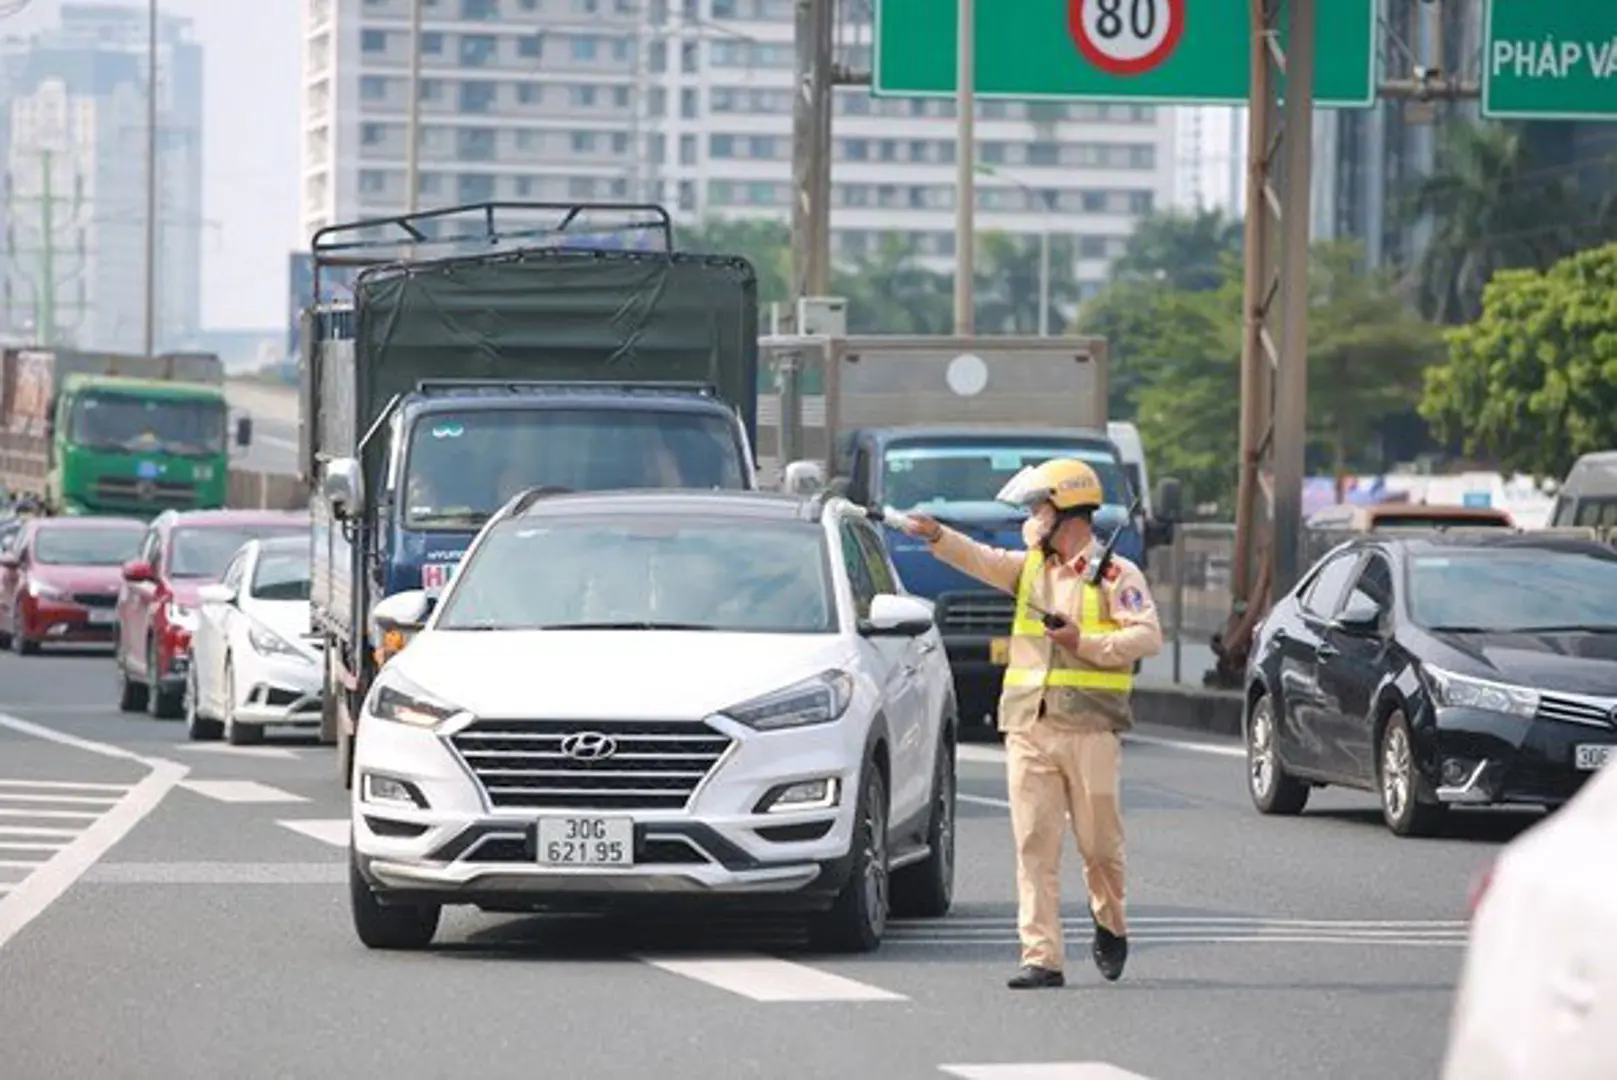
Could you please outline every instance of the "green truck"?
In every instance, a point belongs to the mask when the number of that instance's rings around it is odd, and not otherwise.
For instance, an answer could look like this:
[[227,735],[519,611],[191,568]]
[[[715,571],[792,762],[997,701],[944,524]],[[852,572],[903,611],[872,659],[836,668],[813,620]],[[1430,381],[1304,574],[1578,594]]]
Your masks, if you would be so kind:
[[[8,349],[0,353],[0,481],[13,492],[41,494],[51,514],[111,514],[150,517],[169,509],[211,509],[226,505],[232,436],[221,360],[213,354],[180,353],[151,356],[64,350]],[[242,447],[251,442],[251,421],[245,417],[237,421],[233,440]]]

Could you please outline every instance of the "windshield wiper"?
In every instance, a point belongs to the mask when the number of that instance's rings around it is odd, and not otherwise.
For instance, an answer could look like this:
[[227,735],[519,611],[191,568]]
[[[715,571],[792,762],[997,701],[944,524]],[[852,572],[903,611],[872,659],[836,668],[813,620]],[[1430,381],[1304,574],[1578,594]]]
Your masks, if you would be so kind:
[[466,524],[480,526],[488,520],[491,515],[485,512],[465,510],[460,511],[416,512],[410,518],[412,525],[443,524]]
[[1460,625],[1442,625],[1429,627],[1428,631],[1436,633],[1446,633],[1467,634],[1504,632],[1498,628]]
[[664,630],[675,631],[712,631],[717,628],[707,624],[676,622],[642,621],[607,621],[551,624],[539,626],[540,630]]
[[1528,634],[1585,632],[1590,633],[1617,633],[1617,625],[1605,624],[1561,624],[1555,625],[1510,627],[1499,630],[1500,633]]

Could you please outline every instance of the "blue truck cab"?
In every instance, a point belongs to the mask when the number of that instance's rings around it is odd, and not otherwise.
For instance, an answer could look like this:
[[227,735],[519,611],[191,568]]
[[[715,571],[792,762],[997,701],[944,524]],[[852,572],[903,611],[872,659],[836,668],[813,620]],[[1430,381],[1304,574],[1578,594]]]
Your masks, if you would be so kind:
[[[1015,551],[1024,547],[1021,531],[1026,512],[994,500],[994,494],[1021,469],[1057,457],[1076,457],[1094,466],[1107,500],[1095,518],[1096,534],[1104,540],[1121,527],[1116,553],[1144,567],[1146,558],[1146,521],[1128,512],[1135,499],[1117,449],[1105,433],[1088,429],[932,427],[909,426],[858,430],[848,434],[842,444],[837,481],[851,501],[868,506],[921,511],[976,540]],[[906,589],[935,603],[935,615],[955,678],[962,722],[973,723],[995,711],[1004,669],[994,658],[993,641],[1009,635],[1014,599],[932,558],[924,543],[889,528],[884,530],[886,545]]]

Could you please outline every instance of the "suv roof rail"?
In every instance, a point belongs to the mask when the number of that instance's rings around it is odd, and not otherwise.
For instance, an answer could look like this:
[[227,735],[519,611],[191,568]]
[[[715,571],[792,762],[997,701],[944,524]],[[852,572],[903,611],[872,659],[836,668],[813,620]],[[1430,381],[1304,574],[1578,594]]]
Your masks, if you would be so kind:
[[511,507],[511,516],[517,516],[523,514],[541,499],[557,495],[572,494],[574,489],[559,485],[542,485],[527,490],[518,495]]

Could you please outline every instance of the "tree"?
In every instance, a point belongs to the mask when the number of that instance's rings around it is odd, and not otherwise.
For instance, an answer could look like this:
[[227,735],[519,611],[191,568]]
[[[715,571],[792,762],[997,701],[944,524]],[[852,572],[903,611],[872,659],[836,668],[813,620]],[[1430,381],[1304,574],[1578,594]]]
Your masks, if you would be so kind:
[[1539,476],[1562,476],[1579,455],[1617,445],[1617,244],[1610,244],[1562,259],[1546,272],[1524,269],[1499,271],[1484,290],[1481,315],[1474,323],[1447,332],[1448,360],[1427,371],[1421,412],[1443,438],[1460,443],[1467,454],[1490,457],[1504,470],[1519,470]]
[[742,255],[752,263],[758,278],[759,307],[766,313],[771,303],[785,303],[791,294],[790,228],[783,220],[748,218],[723,219],[711,218],[694,227],[677,227],[676,247],[693,252]]
[[1243,228],[1240,221],[1230,219],[1217,209],[1188,213],[1171,212],[1154,214],[1141,220],[1129,238],[1124,251],[1112,266],[1112,281],[1137,280],[1158,281],[1173,288],[1194,291],[1218,290],[1228,279],[1231,260],[1239,257],[1243,247]]
[[1126,281],[1114,282],[1081,306],[1076,321],[1077,332],[1107,340],[1109,348],[1109,392],[1108,415],[1119,420],[1134,416],[1137,397],[1142,388],[1161,376],[1162,361],[1171,358],[1170,347],[1159,338],[1161,297],[1176,291],[1154,281]]
[[1580,221],[1591,209],[1581,205],[1571,180],[1563,171],[1537,168],[1527,152],[1520,127],[1485,123],[1453,126],[1448,130],[1441,167],[1417,187],[1410,208],[1416,216],[1431,216],[1434,231],[1413,265],[1411,282],[1421,310],[1435,322],[1466,323],[1480,314],[1484,286],[1498,270],[1520,267],[1545,268],[1578,246]]

